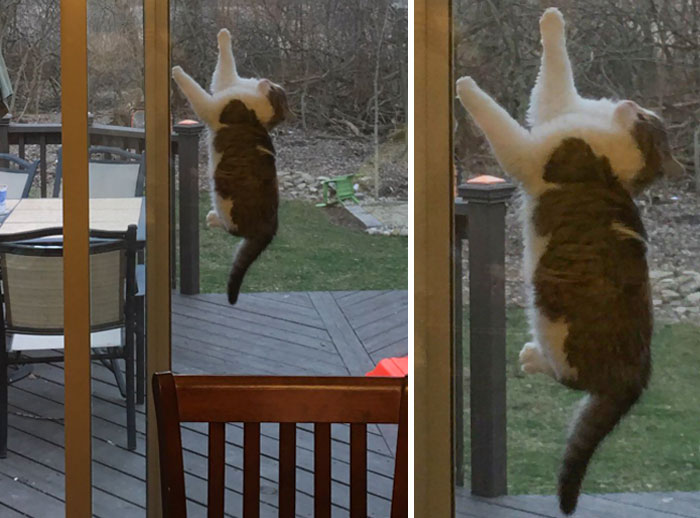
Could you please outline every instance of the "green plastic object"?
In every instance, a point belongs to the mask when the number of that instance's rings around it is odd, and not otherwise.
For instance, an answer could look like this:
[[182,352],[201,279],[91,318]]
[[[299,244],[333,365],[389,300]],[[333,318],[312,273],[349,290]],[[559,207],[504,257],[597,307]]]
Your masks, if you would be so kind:
[[[318,207],[324,207],[338,202],[342,202],[349,199],[359,204],[359,200],[356,198],[353,183],[354,174],[341,176],[332,178],[322,181],[323,191],[323,202],[315,205]],[[335,199],[329,201],[328,192],[329,184],[335,190]]]

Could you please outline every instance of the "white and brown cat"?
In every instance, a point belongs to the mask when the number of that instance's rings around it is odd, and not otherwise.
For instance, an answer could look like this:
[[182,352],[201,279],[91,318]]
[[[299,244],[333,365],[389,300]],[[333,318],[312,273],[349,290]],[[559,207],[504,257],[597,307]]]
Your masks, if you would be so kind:
[[273,239],[278,227],[278,187],[275,163],[275,151],[268,131],[283,120],[288,113],[287,99],[282,87],[266,79],[243,78],[238,75],[231,45],[229,30],[223,29],[218,34],[219,57],[211,81],[211,94],[206,91],[178,66],[173,68],[172,76],[197,115],[207,125],[209,154],[208,174],[211,185],[212,209],[207,216],[207,224],[211,227],[222,227],[231,234],[243,238],[235,254],[228,281],[228,299],[231,304],[236,304],[245,273]]
[[657,115],[629,100],[620,101],[583,99],[577,92],[566,47],[563,15],[552,7],[539,20],[543,50],[540,71],[532,91],[528,115],[529,130],[519,124],[468,76],[457,80],[457,92],[462,104],[484,133],[501,167],[519,183],[523,192],[524,270],[530,305],[529,318],[533,341],[524,345],[520,354],[521,369],[529,373],[546,373],[568,387],[588,392],[574,418],[559,475],[558,491],[561,510],[568,515],[575,510],[583,478],[594,451],[638,399],[650,380],[651,362],[652,309],[646,257],[646,233],[632,197],[661,175],[679,175],[683,167],[673,159],[664,125]]

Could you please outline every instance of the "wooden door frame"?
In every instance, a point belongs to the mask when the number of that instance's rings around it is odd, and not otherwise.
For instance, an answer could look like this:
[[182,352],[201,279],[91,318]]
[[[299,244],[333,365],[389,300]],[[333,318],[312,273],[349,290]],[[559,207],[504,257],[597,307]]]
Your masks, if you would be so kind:
[[[62,148],[64,168],[72,172],[64,177],[63,218],[64,224],[65,352],[65,516],[92,516],[92,450],[84,446],[91,443],[91,377],[90,344],[89,213],[87,67],[87,2],[83,0],[61,0],[61,20]],[[170,59],[169,0],[143,0],[144,14],[145,90],[146,114],[146,165],[148,173],[146,181],[147,269],[147,327],[148,347],[147,370],[149,381],[154,371],[170,370],[170,300],[171,294],[170,227]],[[147,512],[149,518],[161,517],[160,505],[157,437],[152,398],[149,394],[147,417]]]
[[413,224],[414,290],[414,485],[415,517],[447,518],[454,516],[452,395],[452,272],[451,255],[453,232],[452,115],[453,86],[452,75],[452,37],[451,0],[414,0],[414,177],[413,188],[414,220]]
[[144,0],[145,99],[146,117],[146,174],[147,286],[147,388],[147,518],[160,518],[162,514],[160,495],[160,474],[159,470],[157,432],[153,398],[150,389],[150,381],[154,372],[171,370],[171,270],[174,266],[171,262],[171,194],[170,153],[171,135],[170,96],[170,0]]

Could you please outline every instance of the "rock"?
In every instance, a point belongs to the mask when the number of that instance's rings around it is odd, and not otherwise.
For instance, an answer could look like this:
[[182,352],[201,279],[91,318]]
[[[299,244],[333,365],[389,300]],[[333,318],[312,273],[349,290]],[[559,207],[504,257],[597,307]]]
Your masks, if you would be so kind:
[[688,312],[690,310],[686,307],[680,306],[674,308],[674,312],[681,316]]
[[661,299],[654,298],[653,301],[653,306],[656,307],[661,306],[663,302]]
[[675,300],[679,298],[680,298],[680,294],[677,292],[673,290],[668,289],[665,289],[661,290],[661,296],[663,301],[666,302]]
[[696,279],[692,279],[684,283],[683,284],[679,283],[679,289],[680,293],[685,295],[696,292],[700,292],[700,280]]
[[661,288],[662,288],[670,286],[675,286],[676,282],[675,278],[671,277],[670,277],[659,280],[654,283]]
[[650,275],[650,279],[654,282],[658,282],[664,279],[671,277],[673,277],[673,272],[669,271],[661,270],[651,270],[649,274]]
[[[700,304],[700,292],[697,292],[687,295],[686,300],[692,304]],[[698,310],[700,310],[700,307],[698,307]]]
[[697,279],[700,279],[700,272],[698,272],[690,270],[685,270],[680,273],[685,276],[689,276],[693,277]]

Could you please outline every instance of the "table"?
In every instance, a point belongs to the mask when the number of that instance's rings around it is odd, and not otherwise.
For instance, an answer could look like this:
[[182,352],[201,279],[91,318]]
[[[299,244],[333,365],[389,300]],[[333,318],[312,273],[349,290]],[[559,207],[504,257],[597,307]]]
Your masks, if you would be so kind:
[[[0,216],[0,235],[10,234],[52,227],[59,227],[63,225],[63,200],[59,198],[25,198],[6,201],[6,212]],[[145,198],[141,197],[132,198],[99,198],[91,199],[89,204],[90,220],[90,228],[94,230],[119,231],[126,230],[129,225],[137,224],[137,240],[141,245],[145,244]],[[9,383],[17,382],[32,372],[32,366],[28,364],[20,367],[15,371],[9,373]]]
[[[58,227],[63,225],[63,200],[59,198],[26,198],[18,200],[6,200],[7,212],[0,217],[0,235],[23,232],[51,227]],[[94,230],[123,231],[131,224],[137,224],[137,241],[145,243],[145,197],[133,197],[131,198],[97,198],[91,199],[89,204],[90,220],[90,228]]]

